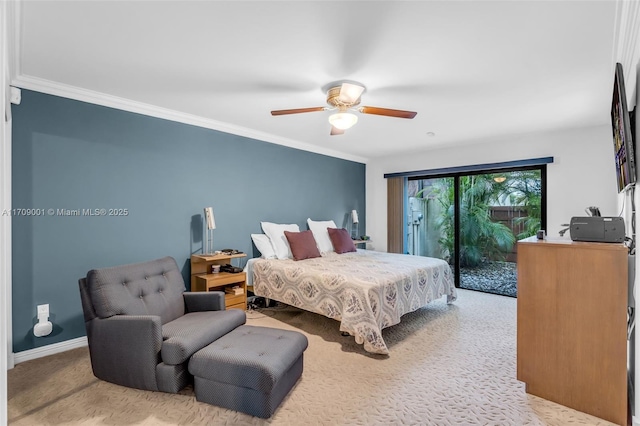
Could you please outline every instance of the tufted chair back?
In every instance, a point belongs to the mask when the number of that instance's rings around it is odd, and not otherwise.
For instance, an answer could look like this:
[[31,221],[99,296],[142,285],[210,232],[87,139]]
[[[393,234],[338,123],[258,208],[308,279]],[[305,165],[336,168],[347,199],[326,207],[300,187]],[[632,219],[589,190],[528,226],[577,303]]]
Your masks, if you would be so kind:
[[185,290],[185,284],[176,262],[172,257],[166,257],[154,261],[89,271],[87,275],[87,292],[86,296],[90,299],[95,315],[102,319],[118,315],[158,315],[163,325],[185,314],[184,300],[182,295]]
[[120,385],[138,389],[176,393],[185,387],[193,378],[188,370],[188,363],[192,355],[225,334],[246,322],[245,312],[236,309],[225,310],[225,292],[185,292],[185,284],[176,262],[171,256],[147,262],[92,270],[78,282],[83,310],[92,369],[97,378]]

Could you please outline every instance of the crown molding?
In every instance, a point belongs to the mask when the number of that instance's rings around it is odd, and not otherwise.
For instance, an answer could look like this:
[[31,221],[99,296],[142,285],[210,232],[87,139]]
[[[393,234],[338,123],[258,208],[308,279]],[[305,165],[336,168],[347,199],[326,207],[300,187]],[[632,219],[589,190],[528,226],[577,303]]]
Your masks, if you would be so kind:
[[362,157],[344,153],[339,151],[328,149],[248,128],[152,105],[85,89],[80,88],[30,76],[19,75],[12,80],[11,84],[16,87],[108,107],[149,116],[210,129],[306,151],[338,158],[361,163],[366,163],[369,159]]
[[22,74],[21,65],[21,54],[22,20],[21,16],[22,0],[7,1],[8,25],[9,72],[11,84],[16,87],[117,109],[210,129],[280,145],[337,158],[363,163],[368,162],[367,158],[317,146],[240,126],[160,107],[102,93],[63,84]]

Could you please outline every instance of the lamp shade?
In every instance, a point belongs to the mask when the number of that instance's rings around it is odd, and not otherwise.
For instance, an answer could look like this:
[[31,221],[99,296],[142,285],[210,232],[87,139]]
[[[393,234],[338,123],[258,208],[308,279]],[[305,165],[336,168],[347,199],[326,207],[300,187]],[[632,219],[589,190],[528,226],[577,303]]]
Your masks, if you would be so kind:
[[211,230],[216,228],[215,220],[212,207],[208,207],[204,209],[206,223],[207,229]]
[[348,129],[354,125],[358,121],[358,117],[354,114],[346,112],[343,112],[330,115],[328,119],[331,125],[339,129],[344,130]]
[[339,97],[342,102],[347,103],[355,104],[358,100],[365,89],[364,87],[358,84],[353,84],[345,82],[341,85]]
[[354,208],[351,213],[352,219],[352,223],[357,224],[355,223],[359,223],[358,214],[356,210]]

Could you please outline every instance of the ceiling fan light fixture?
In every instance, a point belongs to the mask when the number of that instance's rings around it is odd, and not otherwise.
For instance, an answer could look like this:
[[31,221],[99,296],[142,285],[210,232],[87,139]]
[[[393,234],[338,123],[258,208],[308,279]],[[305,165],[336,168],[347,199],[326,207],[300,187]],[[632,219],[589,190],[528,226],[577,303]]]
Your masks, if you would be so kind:
[[344,130],[351,128],[358,121],[358,117],[354,114],[346,112],[339,112],[341,113],[336,113],[329,116],[328,120],[331,125],[339,129]]
[[358,85],[344,82],[340,87],[339,96],[344,103],[357,104],[359,100],[361,95],[365,89],[363,86]]

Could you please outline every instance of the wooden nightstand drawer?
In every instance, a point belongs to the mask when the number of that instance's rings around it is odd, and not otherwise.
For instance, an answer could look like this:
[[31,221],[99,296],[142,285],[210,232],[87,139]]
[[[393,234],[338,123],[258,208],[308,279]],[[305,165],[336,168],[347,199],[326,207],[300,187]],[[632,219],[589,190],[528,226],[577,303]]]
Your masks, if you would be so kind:
[[227,304],[226,309],[237,309],[246,310],[246,303],[238,303],[240,304],[228,305]]
[[242,304],[244,302],[245,298],[245,294],[243,293],[244,294],[235,295],[229,294],[225,294],[225,303],[227,307],[238,304]]
[[208,291],[214,290],[215,288],[231,284],[240,283],[246,281],[246,273],[243,272],[234,274],[230,273],[221,272],[214,274],[208,274],[200,275],[196,276],[196,281],[198,289],[202,289]]

